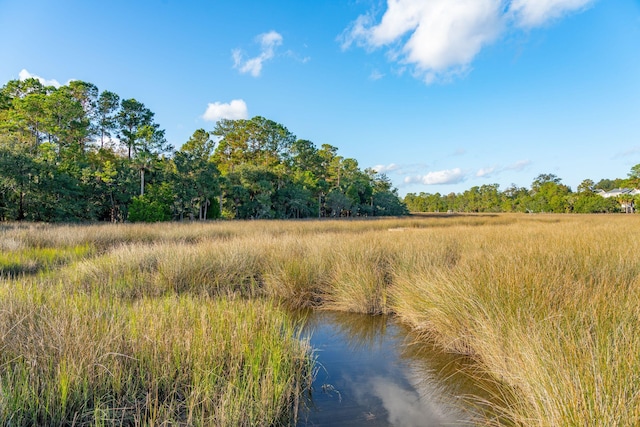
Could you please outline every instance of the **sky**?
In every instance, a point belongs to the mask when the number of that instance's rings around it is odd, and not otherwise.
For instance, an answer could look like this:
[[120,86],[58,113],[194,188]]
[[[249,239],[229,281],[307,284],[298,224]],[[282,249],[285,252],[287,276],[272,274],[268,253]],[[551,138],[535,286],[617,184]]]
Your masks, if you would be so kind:
[[512,184],[528,188],[538,174],[554,174],[574,190],[584,179],[625,178],[633,165],[640,163],[640,0],[109,0],[0,0],[0,86],[11,80],[35,77],[54,85],[81,79],[125,98],[135,98],[151,109],[170,143],[178,149],[198,129],[213,130],[219,118],[241,119],[262,116],[285,126],[298,138],[338,147],[340,156],[356,159],[362,169],[370,167],[388,175],[401,196],[410,193],[458,193],[475,186],[498,183],[502,191]]

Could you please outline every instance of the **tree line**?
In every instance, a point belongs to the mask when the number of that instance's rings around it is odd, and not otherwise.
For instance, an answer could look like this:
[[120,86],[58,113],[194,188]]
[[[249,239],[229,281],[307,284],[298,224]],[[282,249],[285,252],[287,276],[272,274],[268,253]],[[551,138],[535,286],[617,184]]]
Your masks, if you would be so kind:
[[540,174],[533,181],[530,188],[518,187],[514,184],[500,192],[498,184],[475,186],[461,193],[451,193],[446,195],[425,193],[409,193],[404,197],[404,201],[409,210],[413,212],[538,212],[563,213],[605,213],[620,212],[622,203],[640,205],[640,196],[624,194],[617,197],[605,198],[598,194],[599,190],[608,191],[617,188],[640,188],[640,163],[632,168],[627,178],[603,179],[596,183],[590,179],[583,180],[575,192],[554,174]]
[[159,221],[191,219],[232,218],[250,219],[402,215],[408,212],[388,178],[370,169],[361,170],[356,160],[340,156],[336,147],[324,143],[319,149],[313,142],[297,138],[283,125],[259,116],[241,120],[220,120],[212,131],[198,129],[177,151],[169,144],[152,111],[136,99],[123,99],[115,92],[101,91],[92,83],[74,80],[61,87],[44,86],[38,79],[10,80],[0,91],[0,220],[59,221]]

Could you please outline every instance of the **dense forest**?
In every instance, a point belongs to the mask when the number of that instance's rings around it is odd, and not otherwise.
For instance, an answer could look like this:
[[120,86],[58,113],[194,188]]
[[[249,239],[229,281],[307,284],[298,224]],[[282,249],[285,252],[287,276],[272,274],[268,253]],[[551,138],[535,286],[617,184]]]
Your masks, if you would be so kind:
[[98,90],[95,85],[81,81],[72,81],[61,87],[44,86],[38,79],[10,80],[0,91],[0,220],[57,221],[158,221],[192,219],[230,218],[249,219],[401,215],[408,212],[388,178],[370,169],[361,170],[356,160],[340,156],[336,147],[325,143],[319,149],[313,142],[297,138],[282,125],[262,117],[245,120],[220,120],[212,131],[199,129],[176,151],[167,143],[164,131],[154,119],[154,113],[142,103],[134,99],[123,99],[116,93]]
[[498,184],[475,186],[461,193],[451,193],[446,195],[423,193],[408,193],[403,200],[412,212],[538,212],[565,213],[609,213],[625,211],[633,212],[640,203],[640,196],[629,192],[622,192],[614,197],[603,197],[602,193],[617,188],[640,189],[640,164],[632,167],[627,179],[603,179],[596,183],[589,179],[583,180],[574,193],[569,186],[563,184],[561,179],[553,174],[540,174],[533,181],[530,189],[513,185],[501,192]]

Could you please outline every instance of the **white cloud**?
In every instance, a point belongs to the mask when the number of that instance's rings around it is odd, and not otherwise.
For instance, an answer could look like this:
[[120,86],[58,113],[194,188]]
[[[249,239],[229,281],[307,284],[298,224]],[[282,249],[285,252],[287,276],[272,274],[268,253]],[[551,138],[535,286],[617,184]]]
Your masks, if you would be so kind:
[[229,103],[223,103],[217,102],[213,103],[209,103],[207,108],[202,117],[204,120],[209,121],[216,122],[222,119],[232,119],[230,120],[244,119],[248,118],[248,110],[245,101],[241,99],[233,100]]
[[531,160],[520,160],[506,167],[506,171],[507,170],[521,171],[531,164]]
[[234,62],[234,68],[236,68],[242,73],[249,73],[255,77],[259,76],[263,67],[263,63],[273,58],[275,54],[275,49],[282,44],[283,40],[282,36],[275,31],[269,31],[271,32],[261,34],[257,36],[256,40],[261,46],[261,52],[258,56],[244,60],[244,53],[238,49],[232,51],[232,55]]
[[386,165],[377,165],[372,168],[374,170],[379,173],[385,173],[397,170],[399,169],[399,166],[394,163],[389,164],[385,166]]
[[53,86],[57,88],[61,87],[62,86],[58,81],[54,79],[50,80],[44,79],[44,78],[29,72],[25,69],[22,69],[19,73],[19,80],[23,81],[28,79],[30,78],[34,78],[40,81],[41,84],[45,86]]
[[345,35],[343,47],[348,47],[354,42],[369,48],[391,46],[394,57],[397,43],[402,44],[397,61],[414,65],[416,73],[429,84],[439,77],[444,77],[464,72],[472,60],[482,47],[496,38],[501,29],[500,10],[501,0],[387,0],[388,7],[379,24],[371,26],[372,20],[369,15],[359,17]]
[[550,21],[560,18],[569,13],[586,8],[595,2],[595,0],[512,0],[509,9],[509,14],[518,26],[526,28],[530,28],[540,26]]
[[489,177],[492,173],[496,171],[496,167],[488,167],[486,168],[482,168],[477,171],[476,176],[477,177]]
[[498,166],[493,166],[479,169],[476,173],[476,177],[483,177],[488,178],[502,173],[506,171],[521,171],[531,164],[531,160],[520,160],[506,167]]
[[470,69],[470,65],[482,48],[496,40],[510,26],[528,28],[539,26],[572,12],[583,9],[597,0],[387,0],[387,9],[377,24],[372,13],[360,16],[341,34],[342,48],[346,49],[354,43],[368,50],[386,47],[391,61],[413,66],[415,75],[428,83],[440,80],[447,80],[454,76],[463,74]]
[[370,75],[369,78],[370,80],[375,81],[382,79],[385,75],[378,70],[373,70]]
[[420,183],[427,185],[446,184],[453,184],[461,182],[464,180],[465,176],[464,172],[459,168],[452,169],[430,172],[425,175],[420,175],[411,177],[407,177],[403,180],[405,184]]

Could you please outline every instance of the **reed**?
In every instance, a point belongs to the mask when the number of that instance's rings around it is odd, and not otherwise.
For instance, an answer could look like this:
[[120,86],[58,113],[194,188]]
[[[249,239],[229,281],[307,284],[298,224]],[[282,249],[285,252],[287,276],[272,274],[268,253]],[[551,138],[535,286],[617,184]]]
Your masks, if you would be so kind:
[[366,313],[375,315],[389,313],[389,308],[387,301],[387,288],[391,282],[391,267],[394,263],[393,250],[385,236],[380,237],[375,233],[365,233],[343,241],[336,246],[335,261],[330,269],[331,275],[331,281],[325,292],[325,306],[330,309],[342,311]]
[[193,244],[177,243],[138,244],[117,246],[99,257],[79,262],[62,271],[61,275],[70,290],[76,289],[125,298],[155,297],[175,293],[186,293],[211,296],[233,293],[249,296],[255,294],[264,259],[261,252],[262,246],[251,239],[233,239],[223,244],[213,241],[205,241]]
[[71,247],[43,248],[34,248],[24,247],[15,240],[4,240],[0,257],[0,276],[15,276],[33,274],[40,272],[45,272],[73,261],[87,257],[91,254],[92,248],[87,244],[78,245]]
[[638,248],[637,237],[626,228],[637,219],[610,217],[576,219],[571,217],[552,226],[523,222],[497,230],[481,230],[466,237],[460,248],[460,258],[454,267],[417,261],[398,270],[393,291],[394,311],[407,323],[446,350],[470,355],[499,385],[497,400],[506,400],[497,410],[504,417],[520,425],[550,426],[561,425],[636,425],[640,420],[640,361],[636,356],[640,341],[633,333],[639,320],[640,268],[633,260]]
[[331,243],[333,239],[328,233],[322,239],[294,234],[272,240],[270,244],[262,248],[264,268],[261,279],[263,292],[270,297],[277,299],[284,305],[292,309],[308,308],[312,307],[317,308],[323,305],[327,288],[331,281],[331,270],[333,262]]
[[106,303],[102,297],[79,294],[61,297],[51,289],[44,290],[33,284],[23,284],[1,290],[2,311],[0,326],[0,420],[9,425],[147,425],[173,424],[196,425],[268,425],[288,423],[312,374],[308,343],[300,339],[295,325],[268,301],[232,299],[207,299],[176,295],[128,302],[117,300]]
[[[0,419],[18,425],[36,422],[71,424],[104,423],[145,424],[178,423],[211,424],[280,423],[292,412],[310,368],[307,348],[299,340],[289,318],[277,306],[393,314],[414,330],[416,339],[468,357],[475,365],[472,371],[496,394],[485,424],[536,426],[577,425],[636,425],[640,423],[640,336],[636,333],[640,318],[640,264],[636,261],[640,245],[638,217],[630,215],[575,216],[569,215],[427,215],[402,219],[347,221],[259,221],[153,225],[46,226],[37,224],[4,224],[0,244],[12,256],[23,252],[25,263],[44,249],[87,248],[84,252],[48,264],[45,275],[0,279],[1,314]],[[297,366],[299,371],[278,368],[278,360]],[[260,336],[268,337],[269,343],[255,341]],[[272,373],[273,377],[259,377],[260,372]],[[235,331],[219,337],[217,331]]]

